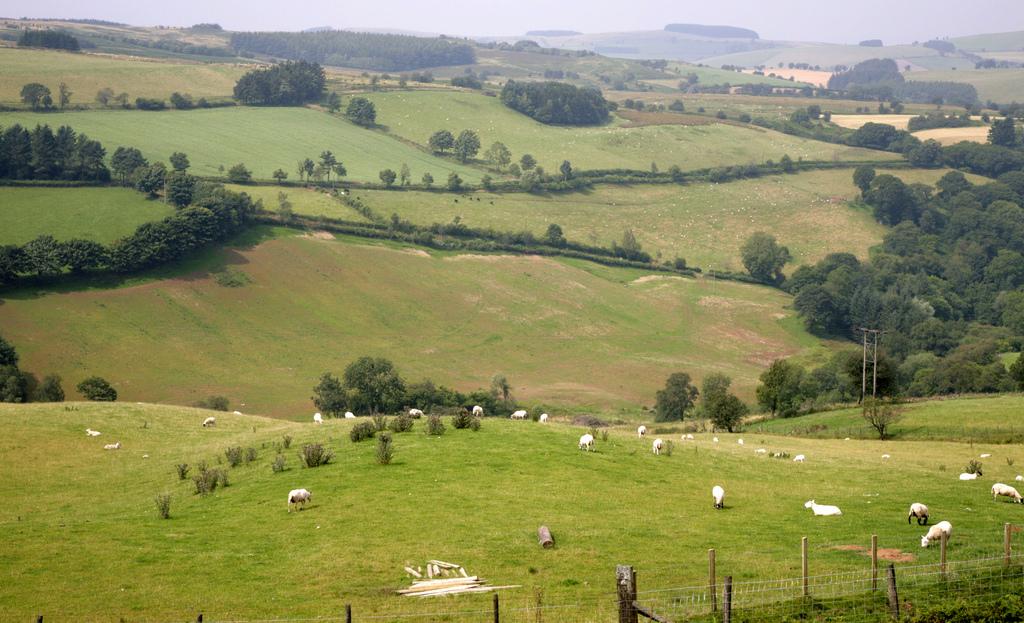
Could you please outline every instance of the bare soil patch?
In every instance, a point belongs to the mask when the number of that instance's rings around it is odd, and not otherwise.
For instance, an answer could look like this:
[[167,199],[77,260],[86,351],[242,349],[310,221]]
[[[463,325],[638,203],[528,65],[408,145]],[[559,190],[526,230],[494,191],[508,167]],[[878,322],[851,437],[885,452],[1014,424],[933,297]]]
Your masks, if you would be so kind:
[[891,125],[898,130],[906,130],[910,119],[917,115],[877,114],[857,114],[849,115],[833,114],[831,117],[831,122],[842,127],[850,129],[857,129],[870,122]]
[[[898,549],[893,548],[891,549],[878,549],[878,559],[894,562],[913,562],[917,559],[912,554],[904,552]],[[870,557],[870,550],[857,545],[841,545],[834,548],[838,550],[859,552]]]
[[920,131],[913,134],[921,140],[934,139],[944,146],[950,145],[962,141],[971,141],[981,143],[986,143],[988,139],[989,126],[978,126],[976,127],[950,128],[940,128]]
[[315,231],[310,233],[301,235],[298,237],[305,238],[325,240],[336,240],[335,236],[331,233],[326,231]]

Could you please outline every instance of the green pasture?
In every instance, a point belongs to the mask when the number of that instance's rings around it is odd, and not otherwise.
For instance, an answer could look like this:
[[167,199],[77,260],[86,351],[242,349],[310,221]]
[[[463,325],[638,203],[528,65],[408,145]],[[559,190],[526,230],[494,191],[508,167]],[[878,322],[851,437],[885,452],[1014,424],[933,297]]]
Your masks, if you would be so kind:
[[142,223],[159,220],[173,213],[174,209],[158,200],[147,199],[145,195],[132,190],[114,187],[102,188],[11,187],[0,187],[0,223],[0,244],[23,244],[41,235],[50,235],[59,240],[82,238],[105,244],[132,233]]
[[[749,84],[770,84],[777,87],[788,88],[799,88],[806,84],[801,82],[793,82],[784,79],[720,69],[721,68],[704,65],[700,66],[685,63],[669,64],[671,68],[678,72],[678,78],[673,82],[665,79],[646,82],[654,82],[676,88],[681,80],[685,82],[685,77],[691,73],[698,75],[698,84],[707,85],[715,85],[727,83],[732,85]],[[637,94],[642,98],[643,94]]]
[[279,193],[283,192],[286,196],[286,201],[292,204],[292,210],[294,214],[312,217],[323,216],[351,221],[369,222],[365,216],[336,199],[318,189],[303,187],[263,186],[226,184],[225,187],[236,192],[244,192],[250,195],[255,200],[262,200],[265,209],[275,212],[279,211],[280,205]]
[[201,96],[213,100],[229,99],[236,83],[246,69],[228,64],[219,65],[209,64],[144,61],[77,53],[0,47],[0,64],[4,69],[0,74],[0,104],[22,107],[20,92],[25,83],[40,82],[50,89],[55,100],[60,83],[66,83],[72,93],[70,106],[101,107],[94,99],[98,90],[109,87],[117,94],[127,92],[133,105],[136,97],[158,98],[167,101],[173,92],[190,93],[197,101]]
[[823,44],[797,46],[786,48],[775,48],[730,54],[702,59],[703,64],[719,67],[724,64],[736,65],[751,68],[757,65],[765,65],[769,68],[778,66],[778,63],[807,63],[812,66],[818,65],[825,69],[840,64],[851,67],[863,61],[875,58],[898,58],[913,59],[921,57],[939,56],[938,52],[930,48],[908,45],[889,45],[882,47],[871,47],[855,45]]
[[[114,383],[125,399],[187,404],[212,394],[223,395],[267,415],[305,418],[311,390],[323,372],[341,373],[347,364],[364,355],[390,357],[410,382],[427,378],[465,392],[488,387],[495,372],[507,374],[519,402],[562,409],[632,414],[654,403],[654,395],[672,371],[689,371],[696,380],[711,370],[730,374],[737,392],[751,402],[757,377],[771,360],[818,346],[793,319],[788,297],[775,290],[747,284],[696,279],[537,257],[439,253],[382,242],[261,229],[265,242],[231,247],[176,278],[107,290],[16,291],[5,296],[0,311],[4,337],[18,348],[23,368],[41,377],[55,371],[71,386],[96,373]],[[236,289],[217,284],[224,271],[242,271],[253,283]]]
[[992,101],[1002,105],[1015,101],[1024,101],[1024,68],[973,70],[973,65],[965,60],[958,71],[941,71],[915,72],[912,76],[913,80],[928,81],[953,81],[971,84],[977,89],[980,102]]
[[696,126],[671,126],[621,127],[621,118],[598,127],[565,127],[545,126],[503,106],[497,98],[487,97],[479,93],[411,91],[367,94],[376,104],[378,123],[387,126],[389,132],[424,146],[435,131],[446,129],[456,135],[465,128],[478,133],[482,146],[478,159],[495,140],[504,143],[516,162],[525,153],[530,153],[547,172],[555,172],[565,159],[576,169],[626,168],[648,170],[653,161],[663,171],[674,164],[685,170],[728,165],[760,163],[770,159],[777,161],[786,153],[795,160],[887,160],[900,155],[823,143],[756,128],[716,124]]
[[316,161],[323,151],[329,150],[347,167],[347,180],[379,182],[379,172],[386,167],[398,171],[403,163],[408,164],[416,182],[428,170],[438,183],[444,183],[451,171],[456,171],[467,182],[478,182],[482,173],[474,169],[445,161],[376,132],[364,129],[326,113],[304,108],[230,107],[226,108],[160,112],[99,110],[59,113],[0,113],[0,125],[7,126],[17,123],[30,127],[43,122],[52,126],[69,125],[78,133],[100,141],[110,154],[119,146],[136,147],[151,161],[166,161],[172,153],[180,151],[188,154],[193,173],[203,176],[224,176],[222,170],[243,162],[256,179],[271,179],[272,172],[281,167],[292,180],[298,179],[297,163],[307,157]]
[[[1,618],[110,621],[222,620],[340,617],[349,603],[355,616],[423,621],[447,619],[443,612],[490,611],[491,594],[416,600],[394,594],[411,583],[404,567],[422,568],[430,558],[456,563],[495,586],[516,586],[501,590],[502,620],[535,622],[537,604],[546,620],[561,623],[615,618],[614,566],[627,563],[638,569],[642,591],[699,585],[707,581],[707,550],[715,548],[718,578],[733,574],[739,581],[799,578],[801,537],[808,537],[810,575],[870,569],[870,535],[878,535],[879,548],[908,556],[900,565],[937,564],[940,549],[919,547],[925,528],[905,521],[911,502],[927,503],[933,523],[946,519],[954,526],[947,557],[951,561],[1001,555],[1004,522],[1018,522],[1021,508],[989,495],[991,482],[1012,482],[1017,470],[1001,458],[1017,455],[1018,446],[795,439],[748,432],[739,435],[696,433],[692,442],[657,430],[638,440],[634,425],[610,429],[591,454],[577,449],[578,438],[587,431],[557,417],[547,424],[485,418],[478,433],[448,427],[441,437],[425,436],[423,419],[408,433],[394,434],[394,462],[384,467],[374,461],[375,439],[353,444],[348,437],[352,420],[332,420],[314,427],[309,408],[300,424],[264,417],[246,405],[241,415],[125,401],[113,404],[83,403],[0,405],[5,431],[5,468],[0,474],[0,534],[6,546],[0,565],[5,580],[0,599]],[[200,498],[190,480],[179,480],[174,464],[187,463],[193,475],[201,462],[226,471],[230,485]],[[336,455],[327,466],[301,470],[296,454],[301,445],[319,442]],[[983,478],[971,483],[956,480],[964,464],[984,450],[994,454]],[[286,494],[297,487],[313,492],[312,504],[298,512],[286,512]],[[253,462],[228,468],[224,452],[235,445],[258,453]],[[810,499],[842,508],[842,517],[815,517],[803,504]],[[657,456],[650,451],[652,435],[673,441],[674,453]],[[548,525],[557,545],[551,550],[539,547],[536,528]],[[170,494],[170,519],[158,518],[155,497]],[[717,484],[725,489],[725,509],[715,510],[709,492]],[[806,455],[805,463],[768,457],[774,452]],[[271,472],[279,443],[286,471]],[[218,419],[215,428],[200,425],[211,413]],[[103,433],[98,438],[85,435],[86,427]],[[102,447],[120,441],[118,452]]]
[[976,52],[987,52],[1019,50],[1024,46],[1024,29],[1011,32],[985,34],[952,38],[947,40],[961,50]]

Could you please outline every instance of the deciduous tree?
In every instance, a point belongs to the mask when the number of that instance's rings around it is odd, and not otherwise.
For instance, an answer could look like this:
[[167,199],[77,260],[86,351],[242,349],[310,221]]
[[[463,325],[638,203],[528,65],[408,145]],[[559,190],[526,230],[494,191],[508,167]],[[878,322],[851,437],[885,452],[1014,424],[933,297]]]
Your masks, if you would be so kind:
[[496,168],[500,170],[509,165],[511,161],[511,153],[503,143],[496,141],[484,152],[484,158],[493,164]]
[[42,107],[48,108],[52,103],[51,90],[40,83],[29,83],[24,85],[20,93],[20,97],[24,103],[31,105],[33,109],[38,109]]
[[656,392],[656,422],[679,421],[684,419],[687,411],[692,408],[700,392],[691,383],[691,376],[684,372],[677,372],[670,375],[666,381],[665,388]]
[[468,129],[462,131],[452,145],[452,149],[455,156],[463,163],[465,163],[477,154],[480,148],[480,140],[476,133]]
[[760,282],[768,284],[776,284],[781,282],[784,278],[782,267],[792,259],[787,247],[779,245],[774,236],[760,230],[751,235],[742,246],[740,250],[743,264],[752,277]]
[[104,379],[98,376],[93,376],[85,379],[76,386],[76,390],[84,395],[87,400],[92,401],[116,401],[117,397],[117,391]]
[[347,366],[343,376],[344,386],[354,392],[351,397],[354,406],[364,407],[369,413],[384,413],[399,408],[405,392],[405,385],[393,363],[387,359],[364,356]]

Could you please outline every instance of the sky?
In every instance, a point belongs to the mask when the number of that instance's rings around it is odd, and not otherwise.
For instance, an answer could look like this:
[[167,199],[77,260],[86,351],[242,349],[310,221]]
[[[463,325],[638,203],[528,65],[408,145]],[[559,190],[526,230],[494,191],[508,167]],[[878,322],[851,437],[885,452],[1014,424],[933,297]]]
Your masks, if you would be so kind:
[[229,31],[300,30],[313,27],[393,29],[471,37],[488,36],[520,36],[531,30],[569,30],[592,33],[663,29],[667,23],[682,23],[737,26],[757,31],[763,39],[855,44],[866,39],[881,39],[886,45],[957,36],[1024,30],[1024,11],[997,4],[974,10],[961,0],[701,0],[632,0],[628,2],[599,0],[378,0],[366,3],[340,0],[309,0],[302,2],[275,0],[40,0],[26,1],[0,0],[0,18],[93,18],[141,26],[190,26],[197,23],[217,23]]

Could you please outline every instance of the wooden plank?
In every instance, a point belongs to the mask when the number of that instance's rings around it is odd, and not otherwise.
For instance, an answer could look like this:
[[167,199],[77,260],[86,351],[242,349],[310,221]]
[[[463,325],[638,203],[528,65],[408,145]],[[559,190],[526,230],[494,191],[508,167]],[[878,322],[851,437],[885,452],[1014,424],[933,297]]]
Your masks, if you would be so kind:
[[632,604],[635,611],[640,614],[659,623],[672,623],[670,620],[658,614],[635,601]]
[[405,570],[409,573],[413,575],[418,578],[422,578],[422,575],[415,570],[410,567],[405,567]]

